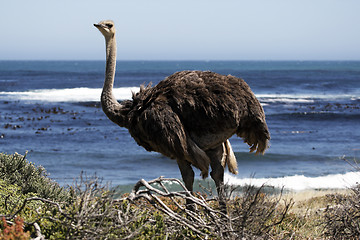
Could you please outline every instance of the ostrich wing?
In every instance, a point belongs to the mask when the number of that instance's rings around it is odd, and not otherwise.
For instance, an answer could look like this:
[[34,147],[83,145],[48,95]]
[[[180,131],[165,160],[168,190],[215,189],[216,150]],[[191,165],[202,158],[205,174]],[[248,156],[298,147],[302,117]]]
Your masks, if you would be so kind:
[[147,151],[155,151],[161,153],[166,156],[177,159],[179,161],[187,161],[202,171],[203,178],[207,176],[210,162],[210,160],[206,154],[190,137],[187,133],[179,117],[166,102],[159,98],[155,100],[143,110],[133,111],[132,116],[131,126],[129,127],[129,131],[132,136],[139,145],[144,147]]
[[161,93],[173,110],[179,117],[186,131],[201,149],[206,150],[215,148],[231,137],[235,133],[242,138],[250,147],[251,152],[256,150],[262,154],[265,150],[270,137],[266,123],[263,109],[248,85],[241,79],[230,75],[226,76],[211,72],[191,71],[181,71],[170,76],[161,82],[154,88],[156,92]]
[[247,94],[242,88],[241,80],[234,77],[229,77],[210,72],[190,71],[182,71],[174,74],[162,81],[152,89],[153,94],[151,98],[156,100],[163,99],[166,104],[171,107],[172,111],[176,113],[181,122],[181,125],[191,137],[198,146],[205,151],[216,147],[235,134],[242,116],[247,114],[247,105],[246,100],[243,96]]

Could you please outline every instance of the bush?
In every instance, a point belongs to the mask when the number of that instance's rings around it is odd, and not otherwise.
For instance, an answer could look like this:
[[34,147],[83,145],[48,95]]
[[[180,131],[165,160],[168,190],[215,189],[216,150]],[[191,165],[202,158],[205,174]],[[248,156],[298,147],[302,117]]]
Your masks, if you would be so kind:
[[261,238],[267,238],[272,235],[273,227],[282,223],[285,218],[288,214],[288,210],[292,207],[293,203],[291,200],[280,205],[281,197],[275,198],[270,195],[263,192],[263,187],[257,188],[253,186],[248,186],[245,191],[242,197],[238,197],[231,201],[231,207],[230,216],[232,216],[232,224],[234,231],[238,232],[239,236],[246,239]]
[[333,204],[327,207],[325,211],[324,218],[324,224],[325,228],[324,235],[333,239],[360,239],[360,185],[351,188],[351,194],[345,196],[337,194],[329,195],[328,194],[328,198],[332,201]]
[[21,218],[17,217],[15,220],[15,224],[13,225],[8,225],[4,217],[3,218],[2,222],[3,224],[3,229],[4,230],[0,231],[0,240],[28,240],[30,237],[30,233],[28,232],[24,232],[23,227],[24,226],[23,221]]
[[[270,236],[270,229],[281,222],[290,205],[280,207],[278,203],[279,199],[274,200],[268,197],[259,190],[255,193],[246,192],[246,198],[238,198],[229,202],[229,215],[222,213],[214,199],[208,199],[203,195],[191,195],[186,190],[182,192],[170,192],[164,186],[163,181],[173,181],[180,184],[179,180],[159,178],[149,182],[141,181],[135,185],[133,192],[119,200],[114,198],[115,192],[102,185],[97,178],[80,178],[80,182],[75,184],[71,189],[72,193],[66,202],[58,202],[47,199],[36,197],[34,193],[22,194],[19,187],[12,185],[0,185],[3,190],[12,196],[1,202],[1,212],[7,212],[7,220],[15,219],[15,215],[22,216],[28,222],[26,229],[30,230],[32,235],[42,236],[47,239],[204,239],[240,239],[244,237],[248,239],[262,239]],[[186,209],[184,198],[189,198],[195,203],[197,210],[194,212]],[[163,186],[163,191],[152,187],[152,184]]]
[[[164,218],[164,223],[167,236],[171,239],[267,239],[271,238],[274,227],[282,223],[292,205],[291,201],[280,204],[281,198],[274,198],[268,195],[263,192],[263,187],[257,188],[251,186],[245,189],[243,196],[227,201],[228,210],[228,214],[224,214],[216,199],[209,199],[205,196],[200,194],[191,195],[178,179],[165,179],[160,177],[151,181],[140,180],[126,199],[135,204],[144,208],[157,210],[165,214]],[[176,192],[172,192],[167,189],[164,183],[170,181],[181,186],[184,191]],[[190,200],[193,204],[192,208],[196,209],[196,211],[192,211],[186,208],[184,199]],[[146,205],[139,200],[146,200],[151,205]]]
[[60,201],[65,200],[70,196],[67,190],[61,187],[55,182],[48,178],[46,171],[42,166],[36,167],[33,163],[26,161],[26,154],[23,156],[17,153],[11,155],[0,153],[0,178],[10,184],[16,185],[20,187],[23,194],[32,193],[36,194],[39,197]]
[[[266,189],[249,186],[243,189],[243,193],[235,198],[229,198],[227,202],[227,214],[221,211],[216,197],[211,198],[204,194],[190,194],[180,180],[159,178],[148,182],[141,180],[136,184],[130,194],[125,194],[119,199],[116,192],[103,185],[96,177],[88,178],[80,176],[79,181],[67,189],[61,187],[47,177],[45,169],[27,162],[25,156],[0,154],[0,217],[5,217],[0,232],[0,239],[28,239],[29,236],[48,239],[317,239],[321,238],[340,239],[360,239],[360,185],[353,188],[350,195],[333,194],[319,199],[313,198],[299,205],[303,211],[293,211],[293,201],[283,201],[282,196],[266,193]],[[192,201],[196,212],[186,208],[186,199]],[[179,191],[169,191],[166,186],[179,184]],[[227,189],[228,193],[232,193],[232,189]],[[311,204],[313,200],[318,204]]]
[[79,182],[72,187],[66,201],[64,202],[38,197],[36,193],[31,193],[23,194],[20,187],[0,180],[0,216],[4,217],[9,223],[13,221],[13,225],[3,225],[2,227],[4,234],[9,232],[14,233],[17,222],[16,216],[20,216],[26,221],[25,228],[32,235],[48,239],[112,239],[141,238],[145,239],[157,237],[163,239],[165,230],[163,222],[163,214],[153,211],[141,206],[134,206],[125,200],[117,201],[114,197],[115,192],[102,185],[100,181],[96,178],[82,178],[82,175]]

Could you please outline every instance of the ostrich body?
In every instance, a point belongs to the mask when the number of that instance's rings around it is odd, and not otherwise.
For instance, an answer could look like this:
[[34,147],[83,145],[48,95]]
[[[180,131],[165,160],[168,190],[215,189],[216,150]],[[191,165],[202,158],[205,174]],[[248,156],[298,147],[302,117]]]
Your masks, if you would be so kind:
[[183,71],[175,73],[163,80],[153,87],[141,87],[139,92],[133,95],[132,100],[127,100],[120,103],[115,99],[112,92],[115,73],[116,53],[115,29],[113,21],[103,21],[95,25],[104,36],[106,41],[106,69],[105,80],[101,97],[101,102],[103,110],[110,120],[122,127],[126,127],[137,143],[148,151],[156,151],[170,158],[176,159],[184,182],[189,191],[193,190],[194,173],[191,165],[199,169],[203,178],[208,176],[209,169],[211,165],[211,176],[215,182],[220,200],[224,197],[222,190],[225,166],[227,165],[230,172],[237,174],[237,163],[228,138],[235,134],[242,138],[250,147],[250,152],[262,153],[266,150],[270,136],[265,119],[265,115],[262,107],[249,87],[243,80],[230,75],[226,76],[208,71]]

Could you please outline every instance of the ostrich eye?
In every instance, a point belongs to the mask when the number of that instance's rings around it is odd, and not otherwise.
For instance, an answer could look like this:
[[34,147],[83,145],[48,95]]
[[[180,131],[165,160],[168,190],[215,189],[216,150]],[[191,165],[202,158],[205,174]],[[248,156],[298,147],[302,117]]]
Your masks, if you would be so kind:
[[112,28],[113,26],[113,24],[109,23],[105,25],[109,28]]

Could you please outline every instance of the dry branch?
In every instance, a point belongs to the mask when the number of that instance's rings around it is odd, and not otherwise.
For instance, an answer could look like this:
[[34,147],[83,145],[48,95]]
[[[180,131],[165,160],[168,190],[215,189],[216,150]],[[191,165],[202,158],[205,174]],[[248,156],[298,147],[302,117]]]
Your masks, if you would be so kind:
[[[110,238],[132,239],[141,236],[150,229],[154,231],[151,236],[160,236],[168,238],[183,238],[186,231],[202,239],[262,239],[267,237],[273,226],[282,222],[291,204],[286,202],[284,207],[280,204],[281,196],[277,199],[270,200],[259,189],[247,188],[242,197],[238,197],[228,201],[228,215],[221,212],[214,200],[210,201],[201,195],[193,194],[187,190],[183,183],[177,179],[160,177],[150,181],[140,180],[135,185],[129,196],[114,200],[114,192],[109,190],[98,183],[98,179],[84,179],[72,189],[73,193],[70,201],[65,203],[59,203],[51,200],[38,197],[27,198],[14,209],[11,214],[5,216],[8,220],[13,219],[22,212],[31,201],[38,201],[43,204],[36,220],[27,225],[33,225],[38,239],[44,239],[40,226],[40,220],[46,219],[59,225],[65,229],[65,239],[103,239]],[[176,184],[181,187],[181,191],[168,191],[167,183]],[[186,209],[186,200],[192,202],[193,210]],[[159,220],[157,212],[153,210],[163,213]],[[53,212],[49,215],[43,214],[46,212]],[[164,226],[158,227],[159,222]]]
[[[236,202],[231,200],[239,206],[232,209],[230,215],[225,214],[214,207],[209,205],[209,201],[201,196],[196,196],[189,192],[181,181],[177,179],[160,177],[148,182],[143,179],[137,182],[129,196],[118,201],[128,200],[133,203],[143,199],[150,203],[154,208],[162,212],[168,216],[167,221],[172,224],[176,224],[176,226],[190,229],[202,238],[211,237],[219,237],[222,239],[235,239],[243,237],[248,237],[254,234],[260,236],[269,233],[271,227],[280,224],[284,219],[289,209],[292,205],[292,202],[285,202],[284,207],[279,210],[279,203],[281,199],[281,194],[278,199],[271,201],[262,194],[262,187],[254,191],[254,188],[248,188],[241,201]],[[182,191],[174,192],[170,192],[165,185],[166,181],[178,184],[182,189]],[[195,205],[197,210],[191,211],[179,203],[185,203],[184,199],[189,200]],[[176,211],[172,210],[162,199],[172,202],[178,207]],[[249,225],[256,223],[257,228],[249,230]],[[276,215],[276,220],[272,219]]]
[[[145,199],[155,208],[164,213],[169,217],[168,221],[174,223],[179,226],[188,228],[202,237],[208,237],[210,232],[220,234],[217,236],[223,236],[224,233],[233,231],[228,229],[229,223],[229,219],[227,215],[209,206],[208,202],[201,196],[197,197],[187,190],[183,183],[179,180],[174,178],[166,178],[160,177],[148,182],[143,179],[137,182],[129,196],[119,200],[121,201],[126,199],[133,203],[140,199]],[[170,192],[165,185],[166,182],[171,182],[179,185],[182,189],[182,191],[174,192]],[[184,200],[189,200],[194,204],[196,209],[201,209],[201,211],[192,211],[181,205],[180,202]],[[164,202],[161,198],[169,200],[177,206],[178,210],[174,211],[170,208]],[[158,188],[154,187],[155,183],[160,187]]]

